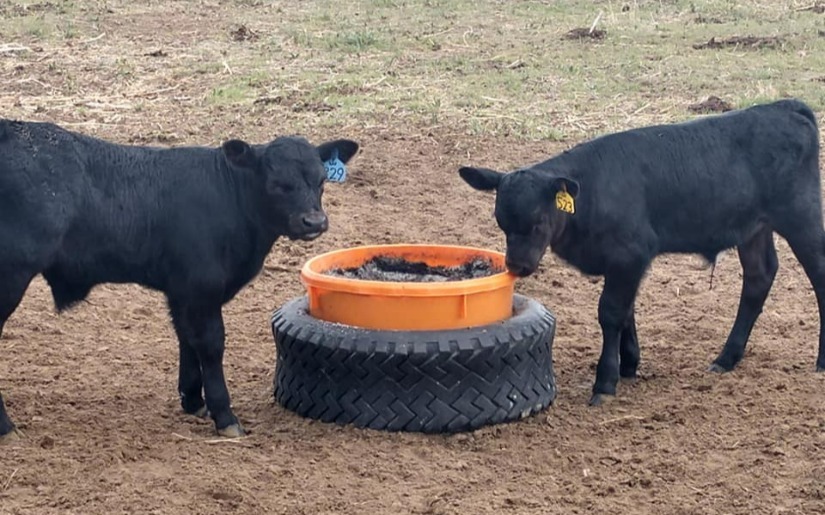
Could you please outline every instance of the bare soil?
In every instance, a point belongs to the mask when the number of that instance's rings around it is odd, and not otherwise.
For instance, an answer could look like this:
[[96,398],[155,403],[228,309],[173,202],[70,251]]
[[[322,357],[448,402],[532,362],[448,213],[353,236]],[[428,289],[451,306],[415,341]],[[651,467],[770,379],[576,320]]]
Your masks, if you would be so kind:
[[458,243],[503,249],[503,238],[492,217],[492,196],[473,192],[455,173],[469,150],[480,163],[526,162],[562,146],[400,135],[348,134],[362,142],[364,151],[351,162],[350,173],[359,179],[327,189],[326,204],[333,228],[316,243],[277,243],[262,274],[225,308],[227,333],[226,372],[236,411],[252,435],[239,441],[215,440],[212,424],[181,414],[176,393],[176,345],[161,295],[132,286],[104,286],[94,290],[87,303],[62,316],[55,315],[44,281],[37,279],[4,333],[0,376],[10,412],[25,434],[25,440],[3,447],[0,463],[0,513],[448,513],[653,513],[812,513],[825,509],[825,414],[821,406],[824,376],[813,372],[819,326],[813,293],[801,269],[783,241],[779,247],[781,270],[739,370],[720,377],[703,371],[721,347],[736,313],[741,273],[735,255],[725,255],[718,264],[712,291],[709,287],[710,272],[697,257],[667,256],[656,261],[637,301],[643,360],[639,382],[621,385],[617,400],[599,409],[586,407],[601,342],[596,312],[601,281],[584,278],[549,255],[536,276],[519,281],[516,290],[540,300],[559,317],[554,356],[560,395],[550,410],[523,421],[456,436],[393,434],[328,425],[300,418],[273,403],[274,345],[268,321],[271,310],[303,292],[296,272],[306,259],[321,252],[362,243]]
[[705,100],[688,106],[689,111],[700,114],[719,113],[733,110],[734,108],[730,103],[716,96],[710,96]]
[[328,275],[360,280],[382,281],[389,282],[435,282],[458,281],[485,277],[504,271],[492,265],[491,261],[487,259],[477,258],[461,265],[453,266],[430,266],[423,262],[413,262],[390,256],[376,256],[358,267],[339,269],[331,269],[323,272]]
[[693,45],[693,49],[720,49],[732,47],[738,49],[750,49],[754,50],[764,48],[775,48],[781,46],[783,42],[782,38],[774,36],[733,36],[731,37],[718,39],[714,36],[708,42]]
[[600,29],[593,29],[585,27],[579,27],[571,30],[564,35],[564,39],[579,40],[591,39],[594,40],[601,40],[605,39],[607,33],[606,30]]

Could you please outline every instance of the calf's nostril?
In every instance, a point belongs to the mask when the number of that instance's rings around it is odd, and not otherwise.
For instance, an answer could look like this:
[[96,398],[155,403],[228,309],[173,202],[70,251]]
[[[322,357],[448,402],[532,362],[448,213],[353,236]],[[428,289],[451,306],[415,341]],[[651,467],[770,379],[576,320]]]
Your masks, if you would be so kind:
[[302,217],[302,221],[304,225],[308,228],[324,228],[327,223],[327,217],[323,215],[315,214],[310,214]]
[[520,277],[524,277],[529,276],[531,272],[529,267],[521,265],[508,259],[505,263],[506,268],[512,273]]

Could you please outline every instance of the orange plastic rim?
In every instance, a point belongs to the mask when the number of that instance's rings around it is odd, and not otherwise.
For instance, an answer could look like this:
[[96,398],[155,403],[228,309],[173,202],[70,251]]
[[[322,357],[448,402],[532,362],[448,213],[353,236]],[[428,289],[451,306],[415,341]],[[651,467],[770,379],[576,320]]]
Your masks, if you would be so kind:
[[310,315],[321,320],[376,330],[433,330],[467,328],[499,322],[511,317],[515,276],[506,271],[485,277],[465,280],[432,283],[376,281],[367,281],[327,275],[322,273],[331,269],[358,267],[376,256],[391,256],[425,263],[430,266],[457,266],[479,257],[490,259],[494,266],[505,269],[503,254],[489,250],[460,246],[399,244],[356,247],[329,252],[310,259],[301,270],[301,279],[307,289]]

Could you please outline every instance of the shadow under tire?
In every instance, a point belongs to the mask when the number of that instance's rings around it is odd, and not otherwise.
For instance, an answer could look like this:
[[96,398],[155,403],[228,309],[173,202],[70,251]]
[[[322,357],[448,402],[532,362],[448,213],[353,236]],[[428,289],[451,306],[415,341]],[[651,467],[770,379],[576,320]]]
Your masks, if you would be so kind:
[[429,331],[398,331],[372,330],[322,321],[309,315],[307,297],[303,296],[288,302],[274,313],[271,323],[277,351],[275,397],[279,404],[300,415],[317,420],[380,430],[434,433],[449,433],[472,430],[483,426],[516,420],[538,412],[551,405],[557,393],[552,360],[552,345],[555,332],[555,317],[538,301],[515,294],[512,317],[500,323],[465,329]]

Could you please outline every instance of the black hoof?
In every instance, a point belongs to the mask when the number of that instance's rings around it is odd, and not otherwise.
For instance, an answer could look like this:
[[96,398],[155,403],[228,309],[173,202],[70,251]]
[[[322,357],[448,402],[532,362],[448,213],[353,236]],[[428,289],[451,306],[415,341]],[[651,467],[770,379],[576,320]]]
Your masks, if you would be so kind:
[[638,377],[637,369],[627,370],[621,370],[619,375],[621,380],[631,381],[637,379]]
[[23,437],[21,432],[15,428],[12,428],[10,432],[6,433],[7,434],[0,435],[0,445],[2,445],[13,442],[19,440]]
[[723,374],[729,372],[730,370],[731,369],[727,369],[716,363],[712,363],[708,368],[707,371],[713,373]]
[[589,405],[595,407],[604,405],[610,402],[615,399],[615,395],[605,394],[593,394],[589,402]]
[[222,429],[218,429],[217,432],[219,436],[227,438],[239,438],[245,436],[246,434],[240,423],[236,423],[226,427]]
[[208,415],[208,410],[202,398],[197,398],[183,397],[182,395],[181,402],[181,407],[184,413],[195,416],[202,419]]

